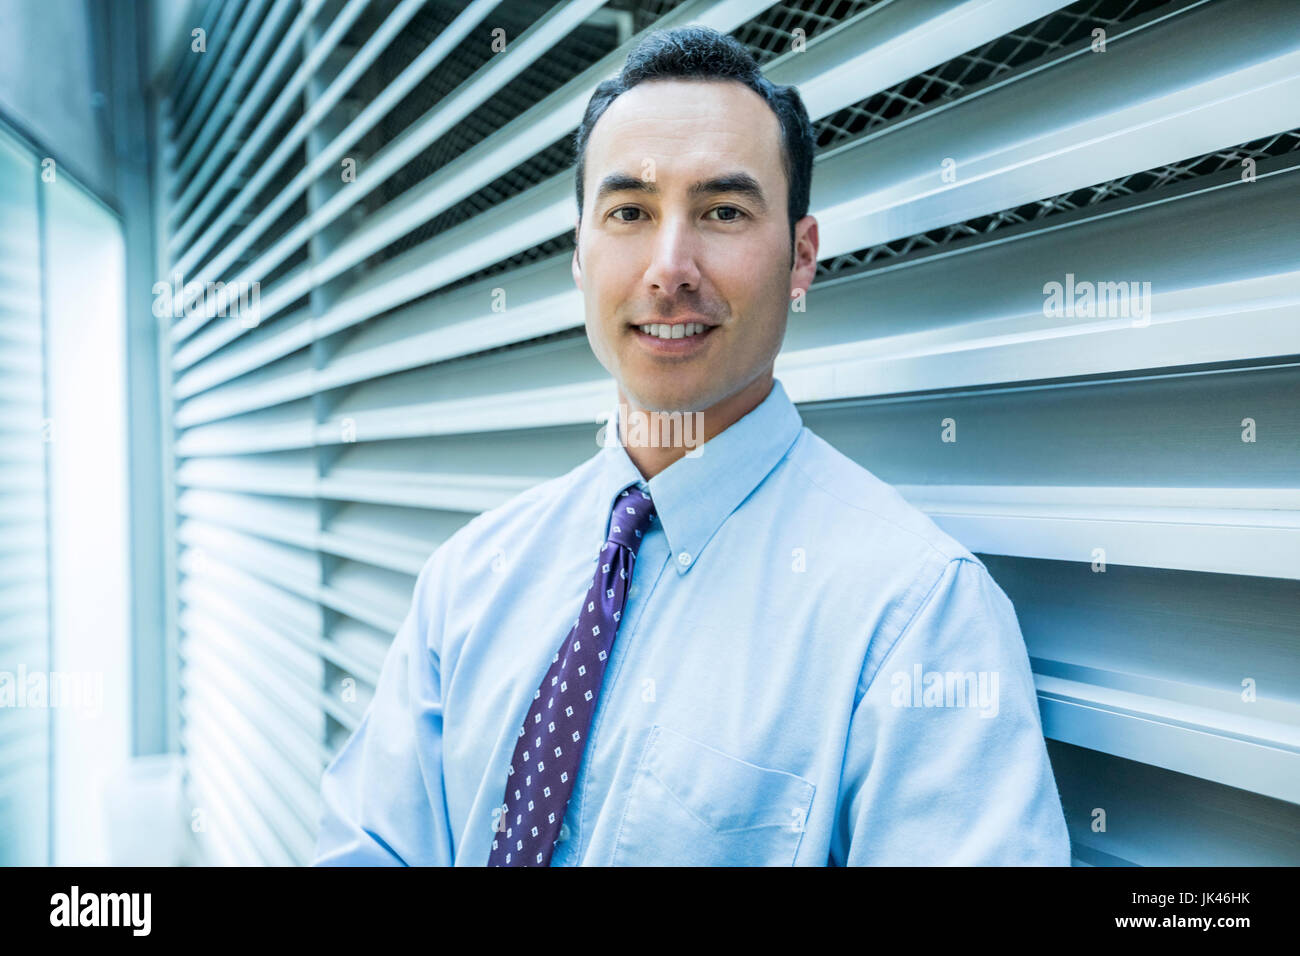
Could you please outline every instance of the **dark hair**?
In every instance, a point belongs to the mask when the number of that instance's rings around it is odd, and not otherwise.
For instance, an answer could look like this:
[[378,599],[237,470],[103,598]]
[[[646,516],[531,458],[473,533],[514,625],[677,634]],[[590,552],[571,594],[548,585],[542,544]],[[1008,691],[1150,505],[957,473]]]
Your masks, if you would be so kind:
[[781,132],[781,147],[788,188],[788,215],[793,259],[794,225],[807,214],[809,205],[815,136],[804,104],[795,86],[774,84],[764,77],[749,50],[735,39],[705,26],[688,26],[670,30],[658,30],[646,35],[630,53],[620,74],[599,84],[588,102],[583,120],[574,137],[577,202],[580,220],[583,206],[585,149],[593,127],[615,98],[645,80],[676,78],[739,81],[761,96],[778,118]]

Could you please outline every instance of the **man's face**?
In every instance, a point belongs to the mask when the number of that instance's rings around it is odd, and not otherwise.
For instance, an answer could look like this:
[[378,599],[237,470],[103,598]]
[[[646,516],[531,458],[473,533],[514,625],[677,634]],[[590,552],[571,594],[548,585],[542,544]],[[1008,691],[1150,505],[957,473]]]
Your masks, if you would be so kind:
[[[768,379],[782,342],[792,293],[811,284],[816,262],[816,222],[810,215],[796,224],[796,262],[792,270],[786,180],[782,160],[778,119],[762,98],[739,82],[671,79],[642,82],[613,101],[595,125],[587,144],[583,207],[573,265],[574,280],[584,294],[585,322],[592,349],[631,405],[649,411],[705,411]],[[685,319],[713,326],[701,336],[660,343],[638,327],[646,323],[672,323]],[[622,178],[610,188],[608,177]]]

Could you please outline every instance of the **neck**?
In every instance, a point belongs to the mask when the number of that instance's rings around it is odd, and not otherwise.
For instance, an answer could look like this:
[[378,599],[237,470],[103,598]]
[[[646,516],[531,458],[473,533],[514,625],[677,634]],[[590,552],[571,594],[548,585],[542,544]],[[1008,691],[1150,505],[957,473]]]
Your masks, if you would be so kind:
[[705,409],[669,413],[651,410],[629,399],[620,384],[618,391],[620,409],[624,410],[627,419],[618,423],[618,434],[628,455],[643,477],[648,480],[699,446],[724,431],[759,405],[769,394],[773,386],[773,374],[770,368],[740,390]]

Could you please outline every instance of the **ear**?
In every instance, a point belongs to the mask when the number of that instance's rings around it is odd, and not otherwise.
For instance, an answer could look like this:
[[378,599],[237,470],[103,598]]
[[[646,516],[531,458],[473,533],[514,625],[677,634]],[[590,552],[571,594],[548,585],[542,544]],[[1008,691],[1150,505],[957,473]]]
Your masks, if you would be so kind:
[[793,298],[797,290],[803,290],[805,294],[810,287],[816,274],[819,241],[817,220],[808,214],[796,224],[794,261],[790,275],[789,297]]

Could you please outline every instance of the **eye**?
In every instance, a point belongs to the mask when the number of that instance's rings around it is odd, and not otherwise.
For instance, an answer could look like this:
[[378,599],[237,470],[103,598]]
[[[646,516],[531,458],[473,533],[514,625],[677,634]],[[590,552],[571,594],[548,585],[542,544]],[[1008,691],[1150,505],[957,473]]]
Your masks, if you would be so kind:
[[641,211],[638,207],[632,206],[620,207],[612,211],[609,215],[616,218],[617,221],[622,222],[629,223],[637,221],[637,219],[630,219],[617,216],[622,212],[631,212],[640,213]]
[[729,210],[736,214],[730,217],[724,217],[717,221],[728,222],[734,222],[746,216],[746,213],[734,206],[725,205],[716,207],[710,211],[710,213],[725,210]]

